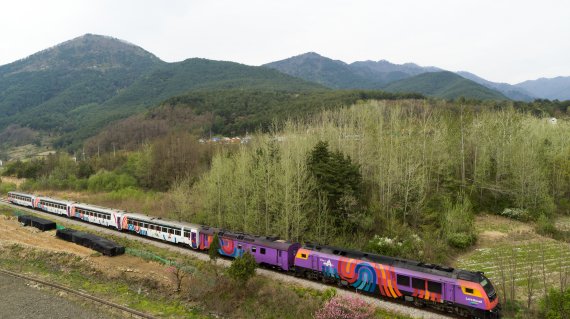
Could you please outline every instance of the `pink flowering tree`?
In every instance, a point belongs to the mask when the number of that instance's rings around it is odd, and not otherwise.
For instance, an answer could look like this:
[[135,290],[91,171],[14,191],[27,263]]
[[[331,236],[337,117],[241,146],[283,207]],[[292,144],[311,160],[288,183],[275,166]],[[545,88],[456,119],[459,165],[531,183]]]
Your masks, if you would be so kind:
[[315,314],[315,319],[366,319],[373,318],[375,311],[374,307],[358,297],[347,297],[337,296],[325,303],[324,307],[318,310]]

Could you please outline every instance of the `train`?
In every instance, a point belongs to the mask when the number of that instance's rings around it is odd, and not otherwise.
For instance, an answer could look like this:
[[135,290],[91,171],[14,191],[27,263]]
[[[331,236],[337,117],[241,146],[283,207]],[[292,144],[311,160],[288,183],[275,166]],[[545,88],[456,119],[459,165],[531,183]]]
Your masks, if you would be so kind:
[[13,204],[87,222],[119,231],[132,233],[183,246],[193,250],[207,251],[216,233],[220,241],[219,255],[236,258],[249,251],[259,265],[277,269],[295,276],[304,277],[352,289],[365,294],[396,300],[419,307],[427,307],[468,318],[481,319],[493,319],[500,318],[500,307],[499,298],[493,284],[483,273],[464,270],[433,264],[356,251],[337,247],[307,243],[302,244],[268,236],[261,236],[229,231],[214,227],[163,219],[137,213],[18,192],[8,192],[8,201]]

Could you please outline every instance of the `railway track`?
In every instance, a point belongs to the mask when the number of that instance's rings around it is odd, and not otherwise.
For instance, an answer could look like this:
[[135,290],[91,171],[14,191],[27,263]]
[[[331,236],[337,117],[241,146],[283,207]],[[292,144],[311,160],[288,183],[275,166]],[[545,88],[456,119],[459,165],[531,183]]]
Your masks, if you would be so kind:
[[155,317],[127,307],[122,305],[111,302],[88,294],[77,290],[71,289],[67,287],[57,284],[49,282],[25,275],[8,271],[0,268],[0,273],[28,281],[31,281],[49,287],[75,295],[80,297],[86,299],[102,304],[106,306],[126,313],[130,315],[138,318],[151,319],[155,319]]
[[[209,260],[208,254],[165,243],[145,237],[138,236],[133,234],[121,232],[100,226],[94,225],[83,221],[56,215],[33,209],[11,204],[4,198],[0,198],[0,204],[11,207],[18,210],[48,217],[52,220],[62,223],[84,227],[92,229],[98,232],[129,239],[152,245],[194,257],[201,260]],[[448,314],[443,314],[431,309],[424,309],[416,308],[398,301],[381,299],[344,289],[338,289],[336,294],[348,296],[357,296],[374,305],[380,308],[415,318],[430,319],[440,319],[461,318],[456,316]],[[302,278],[291,276],[278,271],[262,268],[258,268],[257,273],[266,277],[318,290],[322,290],[332,287],[330,285]],[[231,260],[225,259],[219,259],[217,263],[225,267],[229,267]]]

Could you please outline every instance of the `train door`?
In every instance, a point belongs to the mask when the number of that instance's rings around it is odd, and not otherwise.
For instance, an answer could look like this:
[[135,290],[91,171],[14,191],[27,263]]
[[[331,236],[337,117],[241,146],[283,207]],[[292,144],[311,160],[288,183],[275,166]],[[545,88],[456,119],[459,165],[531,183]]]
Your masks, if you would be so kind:
[[451,302],[455,302],[455,285],[451,283],[445,283],[444,288],[445,286],[444,292],[443,290],[442,300],[450,301]]
[[195,249],[197,249],[199,246],[199,237],[198,233],[196,229],[192,229],[191,232],[191,247]]
[[284,253],[283,251],[278,249],[277,252],[277,265],[282,269],[286,269],[283,265],[283,260],[282,255],[287,255],[282,253]]
[[319,270],[318,263],[318,257],[314,255],[312,255],[310,256],[311,260],[311,269],[313,270],[317,270],[317,271]]

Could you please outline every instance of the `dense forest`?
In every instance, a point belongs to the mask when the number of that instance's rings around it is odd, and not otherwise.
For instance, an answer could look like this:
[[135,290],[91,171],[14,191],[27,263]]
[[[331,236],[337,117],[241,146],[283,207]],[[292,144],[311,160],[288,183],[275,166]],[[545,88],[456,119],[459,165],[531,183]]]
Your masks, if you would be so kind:
[[[170,123],[167,119],[152,137],[123,150],[89,147],[89,155],[75,162],[62,153],[44,159],[10,163],[2,174],[30,178],[23,187],[29,189],[71,189],[97,191],[115,191],[128,188],[168,191],[177,218],[260,234],[276,234],[286,239],[321,242],[434,261],[445,261],[449,252],[471,246],[477,240],[472,225],[474,213],[482,212],[513,214],[521,220],[548,220],[556,213],[567,214],[570,209],[569,131],[565,120],[554,124],[512,105],[471,105],[469,101],[448,103],[443,101],[413,100],[385,101],[360,102],[350,107],[324,110],[310,119],[291,119],[254,133],[248,144],[227,145],[198,143],[199,136],[184,130],[168,130]],[[175,112],[169,118],[183,120],[179,113]],[[143,122],[140,130],[149,130]],[[524,104],[527,108],[536,109],[534,105]]]

